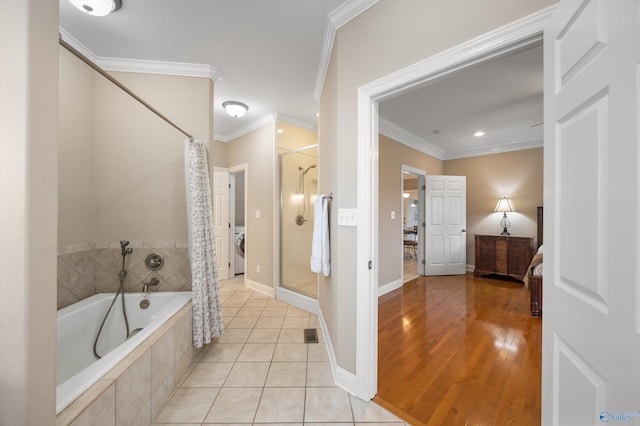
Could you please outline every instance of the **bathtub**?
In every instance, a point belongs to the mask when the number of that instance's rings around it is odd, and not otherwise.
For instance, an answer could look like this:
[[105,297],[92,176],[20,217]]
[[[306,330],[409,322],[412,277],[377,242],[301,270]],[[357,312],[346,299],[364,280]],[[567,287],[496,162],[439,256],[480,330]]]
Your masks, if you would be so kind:
[[[103,328],[97,350],[102,359],[97,359],[93,353],[93,345],[101,323],[114,297],[114,293],[97,294],[58,311],[57,318],[57,338],[56,413],[59,413],[111,369],[191,300],[191,292],[159,292],[150,294],[140,293],[125,293],[125,302],[130,331],[142,329],[126,340],[126,330],[122,310],[121,296],[119,296]],[[148,309],[141,309],[140,302],[147,297],[150,302]]]

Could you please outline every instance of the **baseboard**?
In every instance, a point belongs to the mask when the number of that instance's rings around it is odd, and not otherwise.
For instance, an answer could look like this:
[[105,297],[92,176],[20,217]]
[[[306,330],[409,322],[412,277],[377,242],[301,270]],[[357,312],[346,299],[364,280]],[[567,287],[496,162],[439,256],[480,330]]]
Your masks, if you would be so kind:
[[357,379],[354,374],[338,366],[337,363],[334,350],[321,309],[319,310],[318,317],[320,325],[324,338],[331,368],[335,384],[347,392],[355,396],[357,387]]
[[475,268],[475,265],[473,265],[467,264],[466,267],[466,271],[469,272],[474,272]]
[[399,279],[378,287],[378,297],[379,297],[392,291],[402,287],[403,285],[403,278]]
[[287,289],[282,287],[278,287],[275,292],[276,298],[296,307],[302,309],[315,315],[318,315],[319,310],[318,305],[318,300],[310,297]]
[[271,297],[275,297],[275,291],[273,287],[254,281],[247,278],[246,278],[245,282],[245,286],[246,286],[254,290]]

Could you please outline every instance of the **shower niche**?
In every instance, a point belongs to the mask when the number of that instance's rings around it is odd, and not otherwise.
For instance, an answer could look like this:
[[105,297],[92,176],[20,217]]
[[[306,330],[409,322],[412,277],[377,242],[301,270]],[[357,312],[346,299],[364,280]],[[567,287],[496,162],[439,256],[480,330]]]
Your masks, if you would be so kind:
[[280,249],[280,287],[317,299],[317,275],[310,270],[311,247],[314,223],[314,206],[317,195],[318,179],[317,154],[317,144],[297,150],[281,153],[279,157],[280,171]]

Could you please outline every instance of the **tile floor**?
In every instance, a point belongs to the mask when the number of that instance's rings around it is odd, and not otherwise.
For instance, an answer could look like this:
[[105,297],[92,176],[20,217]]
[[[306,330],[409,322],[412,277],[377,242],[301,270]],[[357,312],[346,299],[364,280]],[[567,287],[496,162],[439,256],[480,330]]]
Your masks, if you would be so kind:
[[[243,286],[241,277],[221,282],[221,294],[226,332],[202,356],[156,418],[154,425],[276,424],[299,425],[406,425],[403,421],[376,404],[359,400],[334,385],[324,341],[317,317],[278,300],[263,295]],[[317,328],[320,342],[316,344],[304,344],[302,330],[306,328]]]

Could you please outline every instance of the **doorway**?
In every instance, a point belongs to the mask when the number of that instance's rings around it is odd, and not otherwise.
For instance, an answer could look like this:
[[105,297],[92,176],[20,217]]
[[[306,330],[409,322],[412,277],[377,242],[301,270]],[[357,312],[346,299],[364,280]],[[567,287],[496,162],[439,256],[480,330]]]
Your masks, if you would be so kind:
[[280,281],[277,290],[277,297],[304,309],[313,312],[317,311],[317,276],[310,268],[310,264],[312,241],[315,218],[314,210],[316,201],[318,184],[318,167],[317,144],[279,154],[280,190]]
[[424,212],[425,196],[424,187],[426,172],[422,170],[402,164],[402,239],[403,243],[402,250],[402,283],[406,283],[424,274],[424,255],[425,249],[424,226],[421,225],[425,222]]
[[246,241],[250,241],[246,218],[248,214],[246,210],[248,189],[248,164],[245,163],[228,168],[229,178],[229,232],[230,236],[229,253],[229,266],[230,274],[229,278],[240,278],[246,285],[246,276],[245,272],[251,244]]
[[550,8],[524,18],[489,34],[472,40],[433,57],[360,87],[358,99],[358,157],[362,159],[358,174],[358,206],[361,211],[371,213],[362,217],[357,233],[357,244],[359,248],[357,255],[356,309],[358,313],[355,332],[358,336],[358,347],[362,348],[356,355],[357,382],[357,395],[364,399],[371,399],[377,392],[378,350],[377,326],[378,322],[377,293],[379,260],[377,256],[378,238],[376,231],[378,224],[378,190],[378,104],[383,101],[439,81],[455,72],[531,46],[541,41],[543,26],[554,10]]

